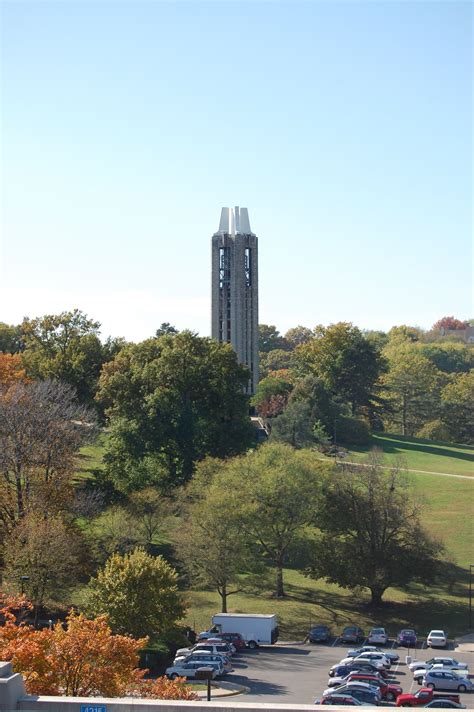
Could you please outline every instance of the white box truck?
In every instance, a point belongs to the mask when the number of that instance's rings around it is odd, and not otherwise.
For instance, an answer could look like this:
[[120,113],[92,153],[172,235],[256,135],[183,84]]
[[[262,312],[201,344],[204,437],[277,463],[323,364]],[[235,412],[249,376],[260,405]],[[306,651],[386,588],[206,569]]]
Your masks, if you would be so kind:
[[263,644],[273,644],[277,642],[279,633],[276,614],[243,614],[221,613],[212,616],[212,627],[209,632],[214,634],[225,633],[240,633],[248,647],[253,649]]

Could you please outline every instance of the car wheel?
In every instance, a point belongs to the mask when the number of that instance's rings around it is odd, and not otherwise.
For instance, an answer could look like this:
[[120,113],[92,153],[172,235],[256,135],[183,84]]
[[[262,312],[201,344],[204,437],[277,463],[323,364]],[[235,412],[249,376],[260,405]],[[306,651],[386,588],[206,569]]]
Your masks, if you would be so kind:
[[465,685],[461,684],[462,685],[459,685],[457,689],[459,693],[460,692],[466,692],[466,688],[467,689]]
[[389,701],[394,701],[395,699],[395,695],[393,693],[389,692],[386,695],[386,700]]
[[248,645],[249,649],[256,649],[258,646],[257,642],[253,640],[252,640],[248,642]]
[[436,688],[434,684],[432,683],[430,683],[426,685],[426,687],[432,690],[435,690]]
[[172,680],[176,680],[179,676],[177,673],[173,673],[170,675],[170,679]]

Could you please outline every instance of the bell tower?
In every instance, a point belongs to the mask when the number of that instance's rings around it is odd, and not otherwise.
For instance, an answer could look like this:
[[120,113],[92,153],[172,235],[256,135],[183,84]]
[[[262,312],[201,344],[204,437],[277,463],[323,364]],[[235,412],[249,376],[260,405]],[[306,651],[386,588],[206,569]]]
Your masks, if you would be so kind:
[[247,366],[252,374],[246,391],[250,394],[254,393],[259,380],[258,285],[258,238],[250,229],[248,209],[236,207],[234,208],[222,208],[219,229],[212,237],[212,337],[218,341],[231,344],[236,352],[239,362]]

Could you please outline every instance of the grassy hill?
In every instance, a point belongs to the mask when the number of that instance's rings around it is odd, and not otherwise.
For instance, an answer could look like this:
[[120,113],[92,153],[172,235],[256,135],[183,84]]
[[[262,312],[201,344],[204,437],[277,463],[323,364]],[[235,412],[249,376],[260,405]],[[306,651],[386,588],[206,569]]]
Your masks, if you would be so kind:
[[358,447],[354,446],[348,449],[347,459],[356,462],[362,459],[370,449],[377,448],[383,452],[387,465],[394,465],[401,460],[406,468],[423,471],[465,475],[474,477],[474,447],[465,445],[455,445],[446,443],[396,435],[381,433],[372,435],[370,445]]

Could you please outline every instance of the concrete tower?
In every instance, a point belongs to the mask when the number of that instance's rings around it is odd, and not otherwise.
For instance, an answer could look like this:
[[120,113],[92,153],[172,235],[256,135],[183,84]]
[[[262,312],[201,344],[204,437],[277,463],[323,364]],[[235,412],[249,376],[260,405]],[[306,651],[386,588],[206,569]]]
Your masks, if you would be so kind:
[[212,238],[212,337],[220,342],[231,343],[237,354],[239,362],[246,365],[251,372],[247,393],[254,394],[259,379],[258,324],[258,240],[255,234],[251,232],[247,208],[233,208],[222,208],[219,229]]

